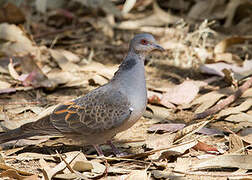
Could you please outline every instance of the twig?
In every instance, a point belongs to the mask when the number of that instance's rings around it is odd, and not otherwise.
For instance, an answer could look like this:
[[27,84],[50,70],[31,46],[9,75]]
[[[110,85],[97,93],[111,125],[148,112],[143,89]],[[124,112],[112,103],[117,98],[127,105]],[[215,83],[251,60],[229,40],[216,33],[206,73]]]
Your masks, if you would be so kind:
[[212,115],[218,112],[224,108],[225,107],[229,105],[237,99],[248,89],[252,86],[252,77],[250,77],[236,92],[232,95],[231,95],[225,99],[216,104],[215,106],[201,113],[199,113],[194,116],[194,120],[198,119],[202,119],[210,115]]
[[206,173],[202,172],[187,172],[172,170],[172,172],[179,173],[179,174],[192,175],[204,176],[219,177],[230,177],[245,176],[251,176],[252,174],[252,173],[242,174],[232,174],[228,173],[224,174],[216,174],[216,172],[214,172],[210,174],[209,172],[204,172]]

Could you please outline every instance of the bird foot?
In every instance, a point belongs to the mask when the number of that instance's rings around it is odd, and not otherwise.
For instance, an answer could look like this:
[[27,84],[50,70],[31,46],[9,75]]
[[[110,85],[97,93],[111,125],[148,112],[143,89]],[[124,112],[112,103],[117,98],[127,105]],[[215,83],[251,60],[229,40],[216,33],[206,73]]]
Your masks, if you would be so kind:
[[116,157],[122,157],[127,155],[128,154],[124,152],[120,152],[112,142],[113,141],[107,141],[107,145],[108,143],[110,145],[113,152]]

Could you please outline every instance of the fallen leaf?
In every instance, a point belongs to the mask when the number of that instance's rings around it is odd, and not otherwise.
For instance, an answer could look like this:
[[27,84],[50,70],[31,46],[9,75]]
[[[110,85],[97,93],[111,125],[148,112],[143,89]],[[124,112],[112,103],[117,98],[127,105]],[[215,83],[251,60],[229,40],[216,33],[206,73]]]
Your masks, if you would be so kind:
[[185,124],[173,123],[169,123],[167,124],[155,124],[150,127],[149,127],[148,131],[151,132],[161,131],[166,132],[175,132],[184,128],[185,126]]
[[231,115],[225,118],[226,121],[235,122],[235,123],[242,122],[248,122],[252,123],[252,114],[242,113],[237,114]]
[[7,177],[19,180],[24,180],[28,179],[33,180],[37,180],[39,179],[37,175],[25,176],[18,174],[19,173],[15,170],[13,169],[9,169],[0,173],[0,177]]
[[234,107],[231,107],[224,109],[218,113],[217,117],[219,118],[223,116],[227,116],[232,114],[236,114],[247,111],[252,105],[252,99],[248,99],[250,98],[246,99],[244,99],[246,100],[239,105]]
[[223,77],[224,77],[225,74],[222,72],[224,68],[225,69],[231,69],[233,73],[234,71],[234,76],[239,76],[239,74],[247,73],[245,75],[247,76],[251,74],[252,74],[252,60],[246,60],[243,62],[243,66],[241,67],[234,64],[229,64],[222,62],[211,64],[205,64],[200,66],[199,70],[203,73],[217,75]]
[[78,56],[70,51],[62,49],[58,49],[58,53],[59,52],[63,55],[64,55],[66,59],[70,62],[76,63],[80,62],[80,60],[79,56]]
[[[67,165],[66,164],[64,161],[61,162],[57,165],[55,167],[51,168],[47,165],[46,164],[44,160],[42,159],[40,159],[40,163],[42,168],[43,168],[43,173],[44,177],[48,179],[52,179],[52,177],[63,170],[64,169],[65,169]],[[68,164],[69,163],[75,159],[75,158],[81,153],[77,151],[73,151],[73,153],[72,151],[70,155],[69,153],[65,160]]]
[[74,72],[79,71],[79,69],[78,65],[74,64],[67,59],[64,54],[62,54],[59,50],[49,49],[49,51],[54,60],[56,61],[59,66],[63,71]]
[[243,141],[242,140],[239,136],[233,133],[234,134],[230,134],[229,137],[229,153],[236,154],[245,154]]
[[136,170],[132,172],[123,179],[128,180],[141,180],[139,179],[144,180],[148,180],[148,178],[147,171],[145,170]]
[[238,168],[250,170],[252,169],[252,155],[222,155],[214,158],[212,158],[205,160],[202,162],[198,164],[193,165],[192,168],[192,169],[196,170],[200,169],[215,168]]
[[178,131],[175,136],[174,140],[174,144],[175,143],[181,142],[184,138],[189,136],[192,135],[197,132],[210,122],[210,120],[208,121],[204,121],[194,124],[188,126],[183,129]]
[[0,23],[0,39],[5,40],[6,42],[1,44],[0,48],[0,52],[5,55],[10,57],[15,56],[19,56],[29,54],[29,53],[36,56],[34,57],[40,57],[41,54],[40,49],[40,48],[36,46],[34,42],[31,41],[19,27],[15,25],[11,25],[6,23],[2,23],[1,25]]
[[196,150],[203,151],[209,153],[219,154],[220,153],[216,147],[212,145],[209,145],[203,142],[199,141],[198,142],[193,148]]
[[243,43],[247,40],[252,40],[252,37],[250,36],[232,36],[234,37],[230,37],[223,40],[216,45],[214,49],[214,53],[224,53],[228,47],[233,46],[231,45]]
[[186,80],[181,84],[169,90],[164,94],[163,95],[161,100],[161,104],[165,105],[167,102],[177,104],[177,105],[182,104],[188,104],[195,98],[199,91],[199,88],[194,81],[190,80]]
[[20,174],[28,176],[35,175],[32,173],[28,172],[16,169],[10,166],[3,163],[0,163],[0,169],[7,170],[13,170]]
[[84,171],[91,171],[93,168],[93,166],[91,162],[86,160],[84,161],[76,161],[72,168],[77,171],[83,172]]
[[11,87],[11,84],[7,82],[3,81],[0,80],[0,90],[2,90],[7,89]]
[[0,9],[0,23],[7,22],[11,24],[20,24],[18,23],[22,24],[25,20],[25,17],[23,13],[20,9],[19,7],[18,7],[14,4],[10,2],[8,2],[0,5],[3,6]]
[[234,92],[234,90],[230,88],[224,88],[222,89],[217,91],[213,91],[203,95],[193,101],[191,104],[192,105],[200,104],[200,105],[195,111],[195,113],[199,113],[203,112],[207,109],[208,109],[212,106],[221,98],[230,94]]

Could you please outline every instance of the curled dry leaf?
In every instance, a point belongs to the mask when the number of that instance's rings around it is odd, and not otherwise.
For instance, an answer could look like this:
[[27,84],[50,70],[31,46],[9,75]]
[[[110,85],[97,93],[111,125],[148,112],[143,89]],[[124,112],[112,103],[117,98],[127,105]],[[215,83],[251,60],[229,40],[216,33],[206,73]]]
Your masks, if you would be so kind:
[[225,118],[226,121],[235,122],[235,123],[242,122],[247,122],[252,123],[252,114],[242,113],[237,114],[231,115]]
[[205,64],[200,66],[199,70],[203,73],[216,75],[224,77],[225,74],[222,72],[224,68],[225,69],[229,69],[233,71],[236,76],[237,73],[237,76],[241,75],[245,73],[246,75],[247,76],[252,74],[252,60],[245,60],[242,67],[239,66],[234,64],[229,64],[222,62],[211,64]]
[[181,130],[177,132],[174,139],[174,143],[176,143],[181,142],[184,138],[189,136],[192,135],[197,132],[201,129],[207,124],[211,121],[204,121],[194,124],[188,126]]
[[24,180],[30,180],[28,179],[33,180],[37,180],[39,179],[37,175],[25,176],[21,175],[14,169],[9,169],[0,173],[0,177],[7,177],[12,179],[13,177],[13,179]]
[[11,24],[17,24],[21,23],[20,24],[24,22],[25,21],[25,17],[22,11],[14,4],[10,2],[8,2],[4,4],[0,9],[0,23],[7,22]]
[[11,25],[6,23],[2,23],[1,25],[0,23],[0,39],[5,40],[6,42],[1,44],[0,49],[0,53],[4,54],[7,56],[11,57],[16,55],[17,56],[26,54],[30,53],[36,55],[38,58],[40,55],[40,50],[25,34],[19,27],[15,25]]
[[214,158],[212,158],[205,160],[202,162],[198,164],[193,165],[192,168],[192,169],[196,170],[200,169],[215,168],[238,168],[250,170],[252,169],[252,155],[222,155]]
[[186,80],[181,84],[175,87],[168,90],[163,96],[161,100],[161,104],[166,105],[168,101],[168,103],[173,103],[178,105],[181,104],[188,104],[195,98],[199,91],[199,87],[194,81],[190,80]]
[[73,166],[73,168],[72,166],[73,170],[79,171],[81,172],[86,171],[90,171],[94,168],[91,162],[86,160],[84,161],[76,161]]
[[223,40],[216,45],[214,49],[214,53],[216,54],[220,53],[224,53],[228,47],[233,46],[231,45],[243,43],[247,40],[252,40],[252,36],[235,36],[237,37],[233,37],[227,38]]
[[244,112],[248,110],[252,107],[252,99],[248,98],[249,99],[244,99],[246,100],[239,105],[234,107],[230,107],[226,109],[224,109],[218,113],[217,117],[219,118],[225,116],[227,116],[233,114],[238,114],[242,112]]
[[243,141],[242,140],[239,136],[233,133],[229,135],[229,153],[236,154],[245,154]]
[[148,131],[153,132],[159,131],[170,132],[175,132],[184,128],[185,126],[185,124],[174,123],[170,123],[168,124],[155,124],[151,126],[148,130]]
[[196,150],[203,151],[209,153],[218,154],[220,153],[216,147],[212,145],[209,145],[203,142],[199,141],[198,142],[193,148]]
[[11,84],[7,82],[3,81],[0,80],[0,90],[2,90],[7,89],[11,87]]
[[137,170],[133,171],[128,175],[125,177],[125,175],[123,179],[128,180],[141,180],[139,179],[143,180],[147,180],[149,179],[147,173],[147,171],[145,170]]
[[118,24],[117,28],[122,29],[139,29],[140,27],[147,26],[160,26],[177,22],[179,19],[179,18],[173,15],[162,10],[154,0],[153,6],[154,12],[154,14],[150,15],[150,16],[135,20],[124,21],[119,24]]
[[47,179],[52,179],[52,177],[58,173],[59,173],[64,169],[65,169],[67,165],[66,163],[68,163],[68,164],[74,160],[74,159],[81,153],[77,151],[73,151],[73,153],[72,151],[70,155],[69,153],[65,160],[65,162],[63,161],[59,163],[59,164],[52,168],[51,168],[47,165],[45,164],[47,164],[43,159],[39,159],[41,160],[39,161],[43,170],[44,177]]
[[63,54],[62,54],[60,50],[49,49],[49,51],[54,60],[55,60],[61,69],[65,71],[74,72],[79,71],[79,67],[75,64],[73,64],[73,63],[69,61],[68,57]]
[[199,113],[203,112],[207,109],[214,105],[218,100],[225,96],[234,92],[231,88],[224,88],[218,91],[213,91],[209,93],[205,94],[194,100],[191,104],[192,105],[200,104],[200,105],[195,111],[195,113]]

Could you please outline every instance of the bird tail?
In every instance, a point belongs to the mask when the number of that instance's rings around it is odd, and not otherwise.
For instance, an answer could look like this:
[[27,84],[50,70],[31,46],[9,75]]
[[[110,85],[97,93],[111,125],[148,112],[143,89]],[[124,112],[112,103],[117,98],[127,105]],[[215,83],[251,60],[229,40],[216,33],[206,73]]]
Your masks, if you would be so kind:
[[52,124],[49,116],[46,116],[34,122],[32,122],[25,124],[18,128],[8,131],[4,133],[0,134],[0,144],[10,141],[15,140],[23,139],[34,136],[46,135],[50,135],[59,134],[59,132]]

